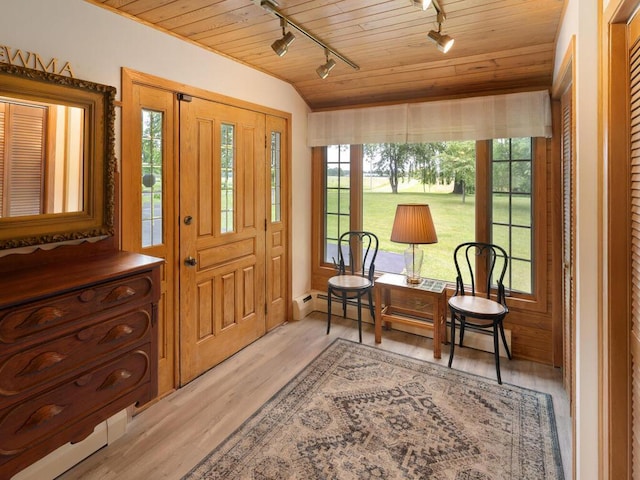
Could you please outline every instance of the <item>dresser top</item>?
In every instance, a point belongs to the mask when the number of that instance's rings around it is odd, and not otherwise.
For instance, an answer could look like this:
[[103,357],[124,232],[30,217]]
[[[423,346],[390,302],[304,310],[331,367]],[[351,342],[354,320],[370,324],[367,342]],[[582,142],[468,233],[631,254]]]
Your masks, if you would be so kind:
[[119,251],[110,253],[104,253],[88,257],[80,257],[74,260],[58,261],[37,266],[32,266],[4,272],[0,275],[0,307],[4,307],[30,299],[35,299],[61,293],[93,284],[116,279],[129,275],[150,270],[162,264],[163,259],[130,252]]

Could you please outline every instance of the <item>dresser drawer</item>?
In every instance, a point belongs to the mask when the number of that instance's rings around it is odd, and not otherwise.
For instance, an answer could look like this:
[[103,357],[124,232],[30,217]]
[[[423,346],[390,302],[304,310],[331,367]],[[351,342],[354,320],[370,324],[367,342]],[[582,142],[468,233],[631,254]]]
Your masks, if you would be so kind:
[[74,322],[82,321],[86,316],[95,314],[119,307],[131,308],[138,304],[151,303],[153,299],[153,287],[152,278],[146,274],[139,274],[122,280],[100,284],[63,295],[58,296],[45,300],[27,303],[18,307],[6,309],[0,315],[0,342],[7,344],[15,343],[37,335],[39,339],[52,330],[72,326]]
[[151,311],[140,308],[80,330],[71,335],[61,337],[33,348],[19,351],[0,360],[0,398],[6,397],[9,402],[16,401],[10,397],[19,397],[25,394],[30,394],[32,389],[42,390],[55,382],[60,382],[66,376],[97,363],[102,363],[105,355],[112,357],[120,352],[129,350],[138,342],[147,342],[151,326]]
[[[134,350],[110,362],[88,371],[78,378],[45,393],[27,400],[0,412],[0,431],[4,433],[0,437],[0,464],[9,457],[18,455],[44,441],[51,436],[64,437],[67,429],[72,433],[78,423],[106,405],[116,402],[139,387],[150,382],[150,346],[145,344],[144,348]],[[70,433],[66,441],[75,440]]]

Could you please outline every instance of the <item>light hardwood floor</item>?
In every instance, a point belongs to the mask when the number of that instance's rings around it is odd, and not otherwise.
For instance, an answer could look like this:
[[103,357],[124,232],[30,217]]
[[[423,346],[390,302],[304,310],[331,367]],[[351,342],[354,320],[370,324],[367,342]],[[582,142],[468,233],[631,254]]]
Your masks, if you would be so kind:
[[[104,448],[58,478],[58,480],[116,480],[179,479],[238,427],[263,404],[336,338],[340,337],[356,341],[358,336],[356,321],[333,317],[330,335],[326,335],[326,314],[315,312],[301,321],[288,323],[274,330],[186,386],[151,406],[134,417],[124,437]],[[562,387],[561,370],[527,361],[506,359],[501,362],[503,382],[513,384],[552,394],[566,479],[571,477],[571,423],[567,396]],[[374,341],[373,326],[363,325],[363,343],[446,366],[449,346],[443,345],[442,360],[433,359],[432,339],[397,331],[383,331],[382,344],[376,345]],[[495,379],[495,368],[492,354],[465,348],[457,348],[453,367],[476,374]]]

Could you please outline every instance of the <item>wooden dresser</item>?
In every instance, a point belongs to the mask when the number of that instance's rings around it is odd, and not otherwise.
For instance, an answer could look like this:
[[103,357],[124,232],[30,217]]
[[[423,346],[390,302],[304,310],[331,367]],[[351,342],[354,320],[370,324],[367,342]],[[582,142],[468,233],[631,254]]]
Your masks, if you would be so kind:
[[0,276],[0,478],[6,479],[67,442],[77,442],[89,435],[97,424],[132,404],[142,405],[157,395],[157,305],[160,289],[160,259],[126,252],[114,252],[24,268]]

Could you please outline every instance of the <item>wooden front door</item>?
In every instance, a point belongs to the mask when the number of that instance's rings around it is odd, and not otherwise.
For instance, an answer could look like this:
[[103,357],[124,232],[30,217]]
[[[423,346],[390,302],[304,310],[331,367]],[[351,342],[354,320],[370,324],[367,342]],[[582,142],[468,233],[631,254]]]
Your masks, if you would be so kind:
[[241,102],[232,107],[217,95],[195,89],[187,89],[194,97],[175,92],[185,86],[123,68],[122,246],[126,249],[165,258],[159,317],[159,382],[161,396],[189,381],[233,354],[271,329],[285,322],[291,313],[290,286],[291,272],[289,211],[290,207],[290,116]]
[[255,340],[265,333],[265,232],[266,228],[265,129],[265,114],[197,98],[180,101],[180,212],[179,219],[180,243],[180,381],[183,385]]

